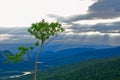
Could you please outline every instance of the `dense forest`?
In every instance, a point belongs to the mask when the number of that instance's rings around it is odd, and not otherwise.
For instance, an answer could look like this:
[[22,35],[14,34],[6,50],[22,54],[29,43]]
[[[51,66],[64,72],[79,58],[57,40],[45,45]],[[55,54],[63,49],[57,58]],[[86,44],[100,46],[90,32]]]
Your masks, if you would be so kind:
[[[95,60],[90,60],[83,62],[69,65],[65,66],[57,67],[52,69],[41,71],[38,72],[38,79],[41,80],[120,80],[120,57],[116,57],[112,58]],[[9,80],[33,80],[33,74],[25,76],[23,76],[18,78],[6,79]]]

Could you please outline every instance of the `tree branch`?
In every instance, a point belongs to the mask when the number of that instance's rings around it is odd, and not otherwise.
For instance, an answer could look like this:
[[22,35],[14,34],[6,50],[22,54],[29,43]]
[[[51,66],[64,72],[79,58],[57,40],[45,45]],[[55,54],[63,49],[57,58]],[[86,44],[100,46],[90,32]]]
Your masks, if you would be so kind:
[[58,37],[58,34],[55,34],[57,35],[53,37],[49,40],[43,45],[43,50],[45,46],[46,45],[50,42],[57,37]]

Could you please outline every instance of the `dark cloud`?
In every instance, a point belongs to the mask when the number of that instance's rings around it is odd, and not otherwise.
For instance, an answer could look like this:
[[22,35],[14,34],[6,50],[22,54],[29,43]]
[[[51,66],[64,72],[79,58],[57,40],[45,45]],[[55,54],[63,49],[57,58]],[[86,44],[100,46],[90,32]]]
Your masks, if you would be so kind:
[[18,34],[30,34],[27,32],[27,28],[25,27],[23,27],[19,28],[21,27],[16,28],[18,27],[13,28],[15,27],[12,27],[8,28],[0,28],[0,34],[14,34],[12,35],[16,34],[20,35]]
[[115,18],[120,17],[120,0],[98,0],[98,1],[91,5],[88,10],[88,14],[80,15],[75,15],[67,18],[61,17],[50,15],[49,16],[53,18],[55,18],[59,21],[67,23],[69,23],[81,20],[86,20],[101,19],[111,19]]
[[72,43],[76,44],[77,43],[79,45],[84,44],[82,45],[86,45],[93,44],[91,45],[95,44],[93,45],[98,44],[113,45],[120,45],[119,41],[120,43],[120,34],[119,36],[116,32],[115,34],[113,33],[106,33],[94,32],[90,31],[92,32],[82,32],[70,34],[64,34],[58,37],[57,40],[61,40],[62,43],[66,43],[71,44]]
[[97,0],[99,1],[93,4],[93,5],[89,7],[89,11],[92,12],[120,12],[120,7],[119,3],[120,5],[120,0]]
[[[71,26],[67,27],[66,31],[67,29],[68,31],[64,32],[66,33],[61,34],[56,38],[55,39],[53,42],[55,41],[56,42],[64,43],[85,44],[103,44],[116,45],[120,45],[120,22],[114,22],[116,23],[106,24],[98,24],[90,26],[91,25],[83,25],[71,23]],[[18,29],[17,27],[17,29],[13,28],[12,30],[9,28],[8,28],[4,29],[4,32],[4,33],[1,32],[0,34],[0,43],[30,43],[35,41],[35,39],[29,34],[28,33],[26,29],[28,28],[22,28]],[[8,34],[2,37],[1,36],[2,35],[4,34]],[[1,37],[2,38],[4,39],[2,41]],[[3,29],[0,29],[1,30],[3,30]]]
[[92,28],[96,31],[98,31],[106,33],[114,32],[115,33],[120,33],[120,23],[114,23],[112,24],[98,24],[93,26]]
[[100,23],[102,24],[90,25],[83,25],[71,23],[73,24],[68,28],[70,29],[75,33],[85,32],[92,31],[98,31],[104,33],[120,33],[120,22],[114,22],[116,23],[107,24],[109,23],[104,24]]
[[36,40],[27,32],[27,28],[21,27],[23,28],[0,28],[0,43],[30,43]]
[[120,22],[116,22],[114,23],[109,24],[105,23],[107,24],[104,24],[100,23],[102,24],[90,25],[83,25],[71,23],[71,26],[68,27],[68,31],[65,31],[67,32],[57,38],[57,40],[61,40],[61,39],[65,40],[63,42],[82,44],[103,44],[116,45],[120,45]]

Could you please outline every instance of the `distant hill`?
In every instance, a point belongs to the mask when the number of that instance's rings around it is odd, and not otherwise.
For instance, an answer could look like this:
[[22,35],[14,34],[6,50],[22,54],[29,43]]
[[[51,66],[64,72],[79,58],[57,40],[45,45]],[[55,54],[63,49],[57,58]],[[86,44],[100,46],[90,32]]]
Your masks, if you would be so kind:
[[[103,59],[95,60],[85,61],[85,62],[74,64],[61,67],[59,67],[43,71],[39,71],[38,76],[38,80],[120,80],[120,57],[115,57],[111,58]],[[33,74],[29,74],[31,75],[23,76],[18,78],[6,79],[7,80],[33,80]]]
[[[42,69],[44,71],[41,71],[40,70],[40,74],[38,75],[42,76],[43,79],[42,80],[119,80],[119,69],[118,67],[120,67],[120,57],[116,57],[116,56],[120,56],[120,47],[117,47],[113,48],[109,48],[97,50],[98,49],[88,48],[76,48],[66,49],[61,51],[55,52],[49,52],[51,51],[45,52],[41,55],[40,56],[41,61],[43,61],[43,63],[42,64],[38,64],[39,70]],[[4,68],[4,72],[8,70],[7,69],[8,68],[11,68],[13,70],[23,71],[26,70],[33,70],[33,65],[31,64],[26,63],[22,62],[22,63],[12,65],[14,66],[8,66],[7,64],[6,68],[7,67],[5,70]],[[32,75],[30,75],[23,77],[19,78],[15,78],[18,80],[30,80]],[[113,79],[110,77],[112,79],[107,78],[109,76],[112,76],[112,74],[114,79]],[[115,79],[114,76],[117,77],[118,77],[118,79]],[[46,68],[45,71],[42,67]],[[59,66],[58,68],[54,68],[57,66]],[[60,67],[60,66],[64,66],[65,67]],[[105,75],[109,75],[107,77]],[[104,78],[105,76],[105,79],[101,79]],[[10,79],[13,80],[15,79]],[[5,67],[4,65],[3,67]],[[43,72],[42,74],[41,72]],[[104,75],[102,75],[103,73]],[[44,76],[45,74],[45,78]],[[54,69],[51,69],[52,68]],[[112,71],[114,72],[111,72]],[[100,76],[100,79],[99,78]]]
[[[89,51],[87,52],[95,50],[94,48],[68,48],[70,49],[66,49],[59,51],[55,52],[49,51],[44,51],[41,55],[40,53],[39,60],[40,61],[45,62],[43,64],[51,65],[52,66],[56,66],[69,64],[80,61],[81,60],[83,59],[76,60],[78,59],[75,59],[75,57],[72,57],[78,54],[80,54],[84,52],[85,52]],[[35,53],[35,51],[32,55],[34,55],[31,57],[35,57],[34,53]]]
[[47,73],[51,76],[46,77],[42,77],[45,78],[42,80],[120,80],[120,57],[116,57],[116,58],[105,59],[96,61],[88,61],[82,64],[78,63],[79,64],[70,65],[65,67],[59,68],[57,68],[53,71],[55,71],[53,74]]
[[[40,61],[44,62],[42,64],[38,64],[39,66],[38,65],[39,69],[43,68],[41,69],[47,69],[52,67],[64,65],[71,64],[77,62],[79,62],[75,60],[75,62],[71,62],[69,59],[69,57],[73,56],[74,55],[79,53],[77,52],[81,53],[87,51],[95,50],[92,48],[70,48],[72,49],[67,49],[60,51],[56,52],[48,51],[44,51],[41,55],[40,53],[39,60]],[[0,69],[4,69],[5,71],[10,70],[19,70],[17,71],[21,70],[19,71],[29,70],[33,70],[34,68],[33,69],[34,65],[32,63],[26,62],[23,61],[23,62],[12,64],[0,64],[1,68],[0,66]],[[31,53],[31,57],[30,57],[33,62],[34,60],[35,54],[34,54],[36,50]],[[68,56],[68,60],[67,58]]]
[[18,43],[20,44],[14,43],[15,44],[10,43],[12,44],[0,44],[0,50],[8,50],[12,52],[14,54],[18,52],[19,51],[18,48],[20,46],[29,46],[33,44],[25,43],[27,44],[23,43]]
[[1,51],[0,52],[0,62],[7,60],[6,54],[14,55],[8,50],[3,50]]
[[74,57],[79,58],[83,58],[81,57],[88,59],[93,59],[104,58],[116,56],[120,56],[120,47],[117,47],[113,48],[99,49],[93,50],[84,52],[79,54],[79,53],[73,56]]
[[[78,48],[91,48],[98,49],[111,48],[115,46],[107,45],[103,45],[105,44],[99,45],[100,44],[92,45],[83,45],[72,43],[69,44],[65,43],[57,44],[59,43],[50,43],[46,45],[44,49],[46,51],[50,51],[57,52],[65,49]],[[20,46],[26,46],[28,47],[35,44],[33,43],[11,43],[7,44],[0,44],[0,50],[10,50],[13,54],[18,52],[18,49],[16,49]]]
[[[52,67],[61,66],[62,66],[75,63],[79,62],[83,62],[83,61],[95,59],[108,58],[116,56],[120,56],[120,47],[117,47],[113,48],[100,49],[88,48],[74,48],[66,49],[59,51],[55,52],[49,51],[45,51],[41,54],[40,54],[39,58],[39,62],[43,62],[40,64],[38,64],[40,69],[42,68],[43,69],[47,69]],[[16,69],[20,70],[29,69],[33,69],[33,68],[30,63],[29,65],[27,62],[20,62],[22,63],[14,64],[14,65],[19,68]],[[33,62],[35,57],[35,55],[34,54],[36,50],[31,53],[31,57],[30,57]],[[2,69],[3,68],[5,68],[6,70],[7,66],[7,65],[3,65]],[[11,68],[12,69],[15,67],[11,65],[13,64],[9,65]]]
[[45,52],[41,54],[39,59],[45,63],[47,63],[49,65],[54,65],[52,66],[57,65],[64,65],[78,62],[87,60],[96,59],[107,58],[116,56],[120,56],[120,47],[116,47],[114,48],[99,49],[89,48],[74,48],[66,49],[56,52]]

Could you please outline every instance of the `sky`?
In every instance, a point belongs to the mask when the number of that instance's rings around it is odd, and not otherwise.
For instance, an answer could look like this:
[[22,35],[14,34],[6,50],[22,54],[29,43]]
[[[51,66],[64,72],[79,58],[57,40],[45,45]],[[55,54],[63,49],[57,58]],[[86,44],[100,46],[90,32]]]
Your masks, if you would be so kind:
[[62,23],[64,25],[62,25],[65,29],[65,33],[60,34],[59,37],[57,37],[55,41],[64,43],[62,42],[70,43],[68,42],[83,44],[99,44],[112,45],[116,46],[120,45],[120,4],[119,6],[120,0],[0,0],[0,43],[22,43],[23,41],[26,42],[31,42],[33,41],[33,37],[29,35],[26,31],[27,31],[27,27],[29,27],[32,23],[37,22],[43,19],[44,19],[50,22],[54,21],[58,21]]
[[39,21],[44,18],[45,19],[49,21],[56,21],[52,19],[47,15],[51,14],[54,14],[60,16],[69,16],[73,15],[77,14],[76,15],[80,13],[81,14],[82,14],[86,13],[89,5],[93,3],[93,1],[85,0],[0,0],[0,27],[22,27],[22,26],[26,27],[31,25],[31,23],[38,21]]

